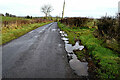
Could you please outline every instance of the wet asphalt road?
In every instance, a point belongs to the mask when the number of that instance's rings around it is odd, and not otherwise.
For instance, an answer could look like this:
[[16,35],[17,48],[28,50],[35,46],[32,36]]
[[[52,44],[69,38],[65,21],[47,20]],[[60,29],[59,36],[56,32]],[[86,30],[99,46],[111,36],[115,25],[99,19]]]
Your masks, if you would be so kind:
[[23,36],[18,38],[19,39],[14,40],[7,44],[2,47],[2,77],[5,78],[75,78],[77,77],[72,70],[69,65],[67,59],[66,54],[67,56],[67,54],[64,47],[64,43],[61,39],[61,37],[59,33],[59,29],[56,22],[49,24],[38,28],[28,33]]

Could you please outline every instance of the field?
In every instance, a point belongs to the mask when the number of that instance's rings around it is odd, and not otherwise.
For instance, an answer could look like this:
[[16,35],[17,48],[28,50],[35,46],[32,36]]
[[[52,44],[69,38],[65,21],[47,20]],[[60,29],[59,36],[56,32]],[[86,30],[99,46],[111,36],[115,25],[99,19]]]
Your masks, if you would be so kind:
[[0,42],[0,46],[2,44],[4,44],[11,41],[12,40],[17,38],[25,34],[30,31],[35,29],[39,27],[49,23],[53,21],[48,20],[40,19],[42,18],[38,19],[28,19],[24,18],[12,17],[6,17],[2,16],[2,31],[1,29],[2,33],[0,37],[1,40],[2,38],[1,44]]

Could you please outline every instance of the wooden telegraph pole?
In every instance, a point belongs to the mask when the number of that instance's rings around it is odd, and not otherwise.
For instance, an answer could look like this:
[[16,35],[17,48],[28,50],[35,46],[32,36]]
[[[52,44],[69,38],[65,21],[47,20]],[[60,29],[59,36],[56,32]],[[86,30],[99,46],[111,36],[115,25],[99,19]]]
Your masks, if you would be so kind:
[[120,30],[120,0],[118,3],[118,18],[119,28]]
[[65,0],[64,0],[63,7],[62,16],[62,20],[64,16],[64,12],[65,4]]

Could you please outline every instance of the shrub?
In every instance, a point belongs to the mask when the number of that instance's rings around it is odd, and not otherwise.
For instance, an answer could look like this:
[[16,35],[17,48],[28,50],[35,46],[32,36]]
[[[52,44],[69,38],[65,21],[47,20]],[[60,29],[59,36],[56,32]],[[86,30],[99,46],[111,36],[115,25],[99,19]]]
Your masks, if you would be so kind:
[[115,39],[119,38],[117,37],[119,33],[118,31],[119,29],[118,23],[118,19],[113,17],[103,17],[100,19],[98,19],[98,23],[97,24],[99,33],[101,33],[99,34],[103,36],[107,35],[107,37],[112,38],[117,38]]

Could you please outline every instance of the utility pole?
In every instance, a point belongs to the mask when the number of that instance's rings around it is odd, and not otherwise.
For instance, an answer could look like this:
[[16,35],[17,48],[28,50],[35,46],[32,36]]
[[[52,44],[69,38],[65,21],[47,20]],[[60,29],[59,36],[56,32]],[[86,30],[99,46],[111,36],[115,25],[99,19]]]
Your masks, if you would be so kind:
[[120,30],[120,0],[118,3],[118,16],[119,28]]
[[105,17],[107,17],[107,13],[106,11]]
[[62,20],[64,16],[64,12],[65,4],[65,0],[64,0],[63,7],[62,16]]

